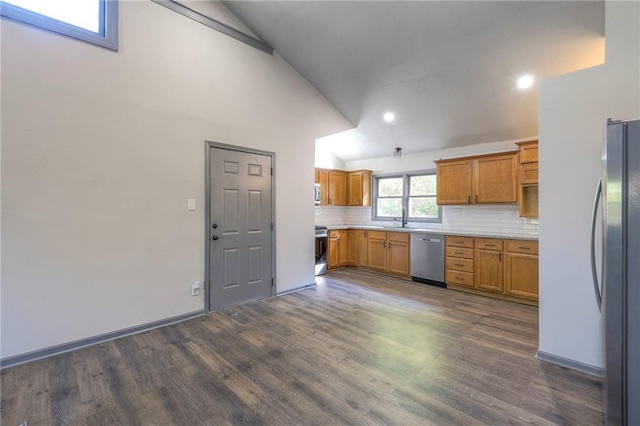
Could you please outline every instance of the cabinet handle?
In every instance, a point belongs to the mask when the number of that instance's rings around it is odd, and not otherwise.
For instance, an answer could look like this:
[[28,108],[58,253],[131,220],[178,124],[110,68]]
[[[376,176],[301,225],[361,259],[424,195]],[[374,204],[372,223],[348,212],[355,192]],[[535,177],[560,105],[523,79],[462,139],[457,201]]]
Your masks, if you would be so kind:
[[502,259],[502,253],[499,253],[499,260],[501,263]]
[[458,255],[462,255],[465,253],[461,252],[457,251],[459,252],[453,252]]
[[383,242],[383,248],[386,248],[386,242]]
[[475,202],[478,203],[478,197],[476,194],[475,198]]
[[486,246],[491,247],[495,247],[495,244],[491,244],[485,243]]
[[462,267],[465,265],[461,264],[454,264],[454,266]]
[[531,248],[529,247],[520,246],[517,248],[524,250],[531,250]]
[[469,195],[468,198],[468,204],[471,204],[471,195]]

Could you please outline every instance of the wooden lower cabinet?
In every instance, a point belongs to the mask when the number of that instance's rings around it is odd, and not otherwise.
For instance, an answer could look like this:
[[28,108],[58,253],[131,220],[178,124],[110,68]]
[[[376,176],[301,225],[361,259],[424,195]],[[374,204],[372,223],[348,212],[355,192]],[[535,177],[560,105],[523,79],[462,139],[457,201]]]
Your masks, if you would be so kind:
[[348,230],[348,254],[347,264],[350,266],[357,266],[357,245],[356,230]]
[[354,266],[368,269],[375,271],[399,276],[407,278],[410,276],[410,233],[356,230],[329,230],[328,269],[346,266]]
[[349,252],[349,235],[347,230],[330,230],[328,238],[329,242],[328,247],[328,269],[331,269],[339,267],[348,266],[350,253]]
[[539,278],[538,243],[529,241],[509,241],[506,254],[505,271],[505,293],[512,296],[524,298],[532,300],[538,300],[538,280]]
[[356,266],[365,268],[369,266],[368,259],[368,231],[358,230],[354,230],[355,238],[355,245],[356,255],[355,253],[356,261]]
[[538,297],[538,241],[509,240],[482,238],[446,236],[445,280],[449,287],[453,289],[485,294],[525,303],[536,304]]
[[474,288],[474,261],[473,257],[475,241],[473,237],[449,236],[445,236],[445,282],[450,285],[461,286],[470,288]]
[[368,255],[368,268],[382,272],[387,272],[387,258],[386,249],[387,233],[378,231],[369,231],[367,247]]
[[410,276],[410,233],[397,233],[389,232],[387,235],[387,244],[388,248],[387,261],[387,272],[391,274],[403,276]]
[[504,268],[503,261],[503,241],[492,239],[477,239],[477,246],[475,254],[475,284],[478,289],[499,293],[503,293],[503,272]]

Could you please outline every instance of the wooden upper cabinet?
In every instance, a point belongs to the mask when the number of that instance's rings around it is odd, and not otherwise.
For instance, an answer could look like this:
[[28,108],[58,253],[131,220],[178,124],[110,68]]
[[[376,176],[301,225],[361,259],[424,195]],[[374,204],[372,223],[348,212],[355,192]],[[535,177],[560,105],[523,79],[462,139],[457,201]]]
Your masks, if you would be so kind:
[[458,205],[463,204],[496,204],[503,203],[516,204],[518,199],[518,160],[517,152],[503,153],[459,159],[437,161],[437,203]]
[[335,170],[329,170],[329,177],[328,204],[332,205],[345,206],[347,202],[347,173],[343,171]]
[[347,206],[371,206],[371,176],[372,172],[369,170],[360,170],[356,171],[348,172],[347,191]]
[[516,143],[520,149],[520,163],[523,164],[535,162],[538,162],[538,140],[531,140],[533,141],[520,142]]
[[323,169],[316,169],[316,183],[320,184],[321,205],[327,205],[329,198],[329,170]]
[[468,204],[472,202],[473,184],[472,173],[473,175],[473,165],[472,160],[462,160],[458,161],[437,162],[437,204]]
[[509,154],[483,157],[475,160],[474,181],[475,196],[474,203],[509,203],[513,204],[517,203],[518,198],[517,175],[518,171],[517,156],[516,152]]
[[520,184],[519,189],[520,193],[519,200],[519,211],[521,217],[525,217],[538,218],[538,140],[522,142],[517,143],[520,149],[519,157],[520,161],[519,171],[520,177]]

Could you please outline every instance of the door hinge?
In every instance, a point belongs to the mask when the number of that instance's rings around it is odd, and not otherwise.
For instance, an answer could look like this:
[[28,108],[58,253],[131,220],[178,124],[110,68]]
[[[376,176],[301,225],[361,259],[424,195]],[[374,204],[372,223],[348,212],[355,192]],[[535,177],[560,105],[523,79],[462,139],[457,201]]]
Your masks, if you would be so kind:
[[271,230],[272,232],[274,228],[274,224],[272,223],[271,223]]
[[271,285],[273,288],[274,284],[274,278],[272,278],[271,281]]
[[272,177],[273,175],[273,168],[270,168],[270,173]]

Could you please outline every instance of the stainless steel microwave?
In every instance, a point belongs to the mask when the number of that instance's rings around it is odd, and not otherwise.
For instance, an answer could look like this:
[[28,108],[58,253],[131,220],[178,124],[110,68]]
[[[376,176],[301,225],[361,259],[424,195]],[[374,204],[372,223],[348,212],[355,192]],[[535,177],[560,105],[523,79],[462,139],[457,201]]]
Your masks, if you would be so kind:
[[321,187],[319,183],[315,183],[315,203],[316,205],[321,204]]

